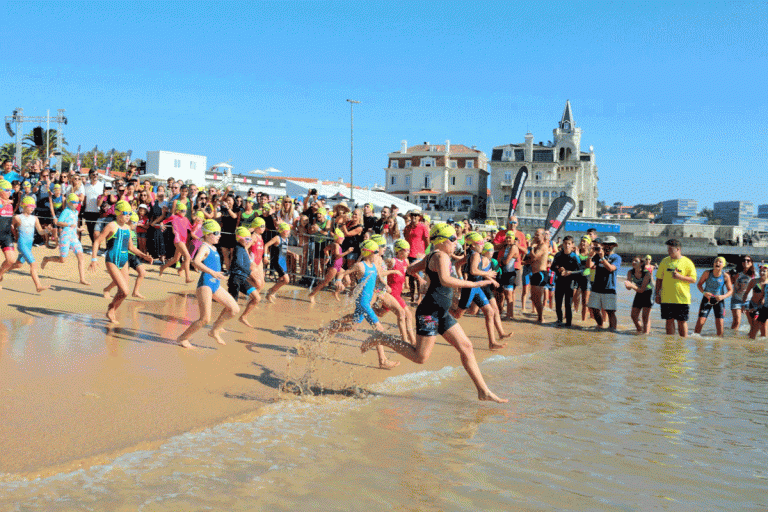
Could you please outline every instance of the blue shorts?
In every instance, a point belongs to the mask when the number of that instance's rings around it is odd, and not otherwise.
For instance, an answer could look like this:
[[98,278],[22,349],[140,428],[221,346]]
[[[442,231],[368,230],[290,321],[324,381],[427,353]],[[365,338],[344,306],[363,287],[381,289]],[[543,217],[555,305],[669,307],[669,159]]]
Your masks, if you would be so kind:
[[541,287],[548,284],[548,277],[546,273],[542,271],[543,272],[538,272],[530,274],[530,284],[533,286]]
[[459,309],[465,310],[469,308],[470,304],[474,303],[481,308],[489,304],[489,301],[485,294],[481,288],[463,288],[460,297],[458,305]]
[[228,281],[228,292],[232,295],[235,300],[237,300],[241,292],[248,296],[257,289],[250,284],[246,277],[239,274],[230,274]]
[[522,274],[522,282],[523,286],[527,286],[530,285],[530,278],[532,273],[529,265],[524,265],[522,269],[523,273]]
[[372,325],[379,323],[379,319],[369,303],[366,303],[360,300],[359,299],[356,303],[353,319],[354,319],[355,323],[362,323],[363,319],[365,319]]
[[139,257],[131,253],[128,257],[128,263],[129,267],[135,270],[138,270],[138,267],[144,263]]
[[33,240],[22,237],[20,237],[17,245],[19,254],[18,262],[22,263],[26,262],[30,264],[35,262],[34,256],[33,256],[31,251],[33,243]]
[[284,256],[281,256],[276,259],[271,260],[270,268],[276,272],[281,279],[288,271],[286,259]]

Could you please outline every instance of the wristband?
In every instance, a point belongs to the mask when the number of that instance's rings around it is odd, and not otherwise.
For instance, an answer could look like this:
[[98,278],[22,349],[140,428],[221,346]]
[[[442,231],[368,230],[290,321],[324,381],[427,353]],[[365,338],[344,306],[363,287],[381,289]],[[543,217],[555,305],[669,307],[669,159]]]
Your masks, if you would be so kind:
[[98,258],[94,257],[92,257],[91,261],[94,262],[98,261]]

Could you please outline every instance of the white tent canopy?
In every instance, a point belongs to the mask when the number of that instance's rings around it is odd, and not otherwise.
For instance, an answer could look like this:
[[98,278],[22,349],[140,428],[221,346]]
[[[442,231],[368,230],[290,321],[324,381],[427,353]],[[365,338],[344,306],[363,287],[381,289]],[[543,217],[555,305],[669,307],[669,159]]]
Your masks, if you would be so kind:
[[[286,183],[286,194],[292,197],[305,197],[308,193],[310,189],[317,189],[319,196],[326,196],[326,204],[331,207],[344,199],[350,208],[355,207],[349,199],[351,195],[350,187],[342,184],[323,184],[320,182],[312,182],[294,181],[288,180]],[[401,199],[393,195],[383,192],[354,188],[354,203],[361,206],[366,203],[373,204],[376,212],[380,211],[382,207],[387,206],[396,205],[402,213],[419,207],[415,204]]]

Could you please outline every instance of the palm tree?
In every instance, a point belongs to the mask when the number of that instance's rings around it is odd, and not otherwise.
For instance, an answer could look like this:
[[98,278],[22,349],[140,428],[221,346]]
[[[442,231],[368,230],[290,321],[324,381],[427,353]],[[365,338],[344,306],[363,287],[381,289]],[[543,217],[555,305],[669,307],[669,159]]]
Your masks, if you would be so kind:
[[15,159],[16,147],[16,143],[7,143],[0,146],[0,161],[5,161],[6,159],[11,160]]
[[50,155],[44,155],[46,137],[48,141],[48,149],[50,153],[57,147],[56,142],[60,142],[59,148],[64,153],[64,146],[68,145],[66,139],[62,136],[59,141],[59,136],[56,129],[50,129],[43,132],[43,145],[40,147],[36,146],[34,139],[34,130],[23,137],[22,145],[26,147],[23,150],[23,157],[25,160],[29,158],[39,158],[46,159],[50,157]]

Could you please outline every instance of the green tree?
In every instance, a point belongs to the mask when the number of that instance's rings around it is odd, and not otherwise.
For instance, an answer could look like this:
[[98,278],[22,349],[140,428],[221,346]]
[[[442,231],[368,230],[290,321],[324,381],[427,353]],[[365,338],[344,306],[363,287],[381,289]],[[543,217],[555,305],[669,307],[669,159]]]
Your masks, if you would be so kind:
[[[68,144],[66,140],[63,136],[60,137],[56,129],[50,129],[43,132],[43,145],[39,147],[35,145],[34,136],[34,129],[22,138],[22,143],[23,147],[22,152],[22,158],[26,161],[35,158],[45,159],[50,157],[50,153],[55,152],[57,140],[61,143],[60,149],[64,154],[65,148]],[[45,156],[45,142],[47,138],[49,154]]]

